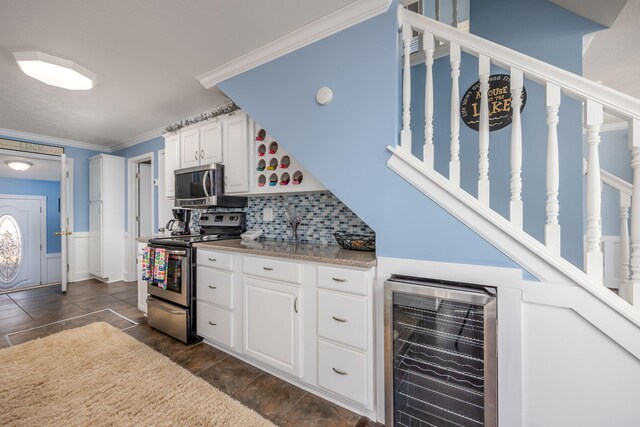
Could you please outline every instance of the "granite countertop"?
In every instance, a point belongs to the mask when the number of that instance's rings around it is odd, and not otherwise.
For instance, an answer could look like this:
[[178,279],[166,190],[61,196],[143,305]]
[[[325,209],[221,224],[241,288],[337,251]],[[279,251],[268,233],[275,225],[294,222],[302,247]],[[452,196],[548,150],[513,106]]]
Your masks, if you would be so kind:
[[335,245],[326,245],[311,243],[295,243],[283,241],[267,240],[245,241],[235,239],[228,240],[197,243],[193,245],[198,248],[243,253],[256,255],[291,259],[297,260],[342,265],[360,268],[370,268],[376,266],[376,257],[375,252],[371,252],[347,250]]

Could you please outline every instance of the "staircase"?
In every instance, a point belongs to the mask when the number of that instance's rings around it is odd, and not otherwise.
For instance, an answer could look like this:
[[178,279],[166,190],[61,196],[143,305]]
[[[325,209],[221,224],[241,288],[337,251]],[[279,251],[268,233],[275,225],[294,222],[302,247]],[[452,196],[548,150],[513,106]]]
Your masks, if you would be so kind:
[[[541,281],[573,284],[584,288],[640,327],[640,314],[630,306],[640,307],[640,100],[595,83],[580,76],[424,16],[399,7],[398,17],[403,45],[402,128],[398,145],[388,147],[391,156],[387,164],[391,169],[503,252]],[[489,178],[490,158],[489,102],[481,102],[478,134],[479,158],[476,165],[462,165],[460,158],[460,115],[458,109],[460,98],[459,84],[461,51],[477,57],[481,99],[487,99],[492,64],[509,71],[512,103],[512,116],[510,150],[510,186],[508,219],[494,210],[489,205],[491,187]],[[560,206],[558,198],[561,165],[558,153],[558,136],[559,110],[562,94],[583,102],[588,151],[586,174],[586,243],[584,271],[561,257],[561,225],[559,219]],[[545,87],[548,137],[546,143],[546,165],[539,165],[546,175],[546,218],[543,242],[539,241],[523,229],[523,213],[525,208],[522,197],[522,168],[523,160],[521,113],[521,97],[525,78]],[[616,185],[621,195],[621,272],[624,282],[619,297],[603,286],[604,264],[602,245],[601,208],[601,187],[603,183]],[[451,71],[451,103],[448,177],[435,170],[433,74],[434,57],[436,46],[448,46]],[[604,112],[612,114],[628,122],[634,184],[624,185],[600,170],[599,154],[600,133]],[[416,32],[420,36],[426,69],[425,82],[424,117],[411,118],[411,42]],[[424,123],[425,133],[422,159],[412,154],[412,119]],[[460,182],[462,168],[478,168],[477,197],[463,190]],[[629,206],[631,210],[631,223],[628,227]]]

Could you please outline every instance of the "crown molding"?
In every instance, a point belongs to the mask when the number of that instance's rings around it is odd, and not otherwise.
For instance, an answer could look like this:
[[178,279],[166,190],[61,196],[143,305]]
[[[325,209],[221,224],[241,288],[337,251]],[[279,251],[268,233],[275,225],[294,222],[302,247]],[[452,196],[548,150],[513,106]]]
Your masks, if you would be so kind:
[[80,148],[102,152],[111,152],[110,147],[106,146],[79,141],[55,137],[39,134],[19,131],[8,129],[0,128],[0,137],[9,139],[13,138],[23,140],[38,142],[48,144]]
[[123,142],[117,144],[110,147],[110,152],[115,152],[147,141],[163,135],[165,133],[164,128],[166,127],[161,127],[143,133],[136,136]]
[[202,75],[196,77],[204,87],[208,89],[212,88],[221,82],[235,76],[308,45],[385,12],[389,7],[391,0],[358,0],[349,5],[262,46]]

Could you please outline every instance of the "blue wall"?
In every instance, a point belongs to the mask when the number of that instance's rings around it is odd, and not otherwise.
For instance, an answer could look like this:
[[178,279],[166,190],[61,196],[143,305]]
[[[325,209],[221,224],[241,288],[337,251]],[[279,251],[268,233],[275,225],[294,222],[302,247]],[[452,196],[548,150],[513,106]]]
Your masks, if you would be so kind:
[[[396,1],[388,12],[351,28],[221,83],[219,87],[254,119],[263,126],[315,176],[377,233],[377,253],[381,256],[514,267],[516,264],[405,181],[385,165],[390,155],[385,146],[397,144],[398,136],[400,62],[396,15]],[[326,85],[334,90],[334,99],[330,105],[321,108],[315,101],[316,89]]]
[[[89,228],[89,177],[89,166],[88,159],[93,156],[103,152],[67,146],[63,146],[66,156],[73,159],[74,175],[74,231],[79,232],[86,232]],[[41,141],[16,138],[2,136],[0,133],[0,138],[10,139],[20,141],[56,146],[62,146]]]
[[[130,158],[149,153],[152,153],[153,159],[153,179],[158,179],[158,151],[164,149],[164,138],[160,136],[124,149],[111,153],[114,155]],[[159,199],[158,188],[154,185],[154,220],[153,227],[154,233],[158,228],[158,201]],[[127,216],[128,208],[128,163],[125,169],[125,186],[124,190],[125,194],[125,232],[128,227],[128,220]]]
[[54,233],[60,231],[60,214],[59,209],[60,187],[60,182],[56,181],[21,179],[8,178],[0,177],[0,194],[42,196],[46,196],[46,236],[47,242],[46,247],[47,253],[59,253],[61,250],[61,241],[60,236],[55,236]]
[[[471,33],[501,44],[577,74],[582,75],[582,36],[602,27],[545,0],[485,0],[471,3]],[[582,109],[580,103],[563,95],[559,116],[560,188],[559,192],[560,222],[562,229],[562,253],[565,258],[581,268],[583,262],[582,247],[583,238],[582,161]],[[526,79],[527,102],[522,115],[523,143],[523,178],[524,229],[540,241],[544,240],[546,189],[545,175],[547,131],[544,87]],[[436,170],[448,176],[450,144],[450,102],[451,84],[449,58],[445,56],[434,63],[434,141],[436,145]],[[490,161],[491,207],[505,217],[509,218],[510,182],[510,150],[511,126],[490,133]],[[461,186],[472,195],[477,195],[478,165],[478,133],[462,123],[460,136],[462,172]],[[412,67],[412,110],[413,152],[421,158],[424,139],[424,65]],[[470,55],[463,53],[460,80],[460,99],[472,84],[478,81],[478,60]],[[493,65],[492,74],[509,72]]]

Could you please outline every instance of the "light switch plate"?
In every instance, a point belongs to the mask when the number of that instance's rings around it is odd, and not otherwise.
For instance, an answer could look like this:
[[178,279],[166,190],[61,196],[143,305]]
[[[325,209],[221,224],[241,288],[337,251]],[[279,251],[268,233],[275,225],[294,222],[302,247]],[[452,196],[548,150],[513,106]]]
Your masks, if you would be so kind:
[[265,207],[263,210],[263,220],[266,221],[273,221],[273,208],[269,207]]

